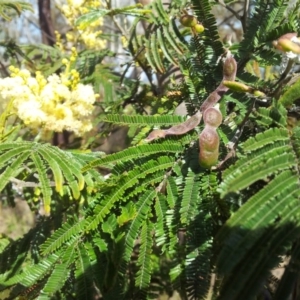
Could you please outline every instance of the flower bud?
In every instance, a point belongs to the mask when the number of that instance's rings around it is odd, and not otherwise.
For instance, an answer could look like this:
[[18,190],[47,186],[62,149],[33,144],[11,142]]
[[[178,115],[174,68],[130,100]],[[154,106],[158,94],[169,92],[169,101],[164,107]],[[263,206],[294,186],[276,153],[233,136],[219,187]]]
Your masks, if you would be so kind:
[[183,26],[188,27],[193,27],[197,25],[197,20],[194,16],[185,14],[180,17],[180,22]]

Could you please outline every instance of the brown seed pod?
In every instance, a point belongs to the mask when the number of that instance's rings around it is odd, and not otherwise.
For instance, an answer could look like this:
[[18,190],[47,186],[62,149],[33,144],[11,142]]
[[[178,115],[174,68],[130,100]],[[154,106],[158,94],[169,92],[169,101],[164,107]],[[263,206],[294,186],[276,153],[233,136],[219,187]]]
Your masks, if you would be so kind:
[[180,23],[185,27],[193,27],[197,25],[197,20],[194,16],[186,14],[180,17]]
[[214,151],[219,148],[219,137],[217,131],[216,133],[216,129],[208,125],[206,125],[204,129],[199,136],[199,140],[200,150],[203,149],[207,151]]
[[208,96],[202,105],[201,104],[200,110],[202,113],[206,111],[209,107],[212,107],[218,102],[228,89],[228,88],[220,84],[217,89]]
[[203,119],[205,124],[208,125],[213,126],[211,127],[216,128],[220,126],[222,122],[222,115],[219,109],[214,107],[209,107],[211,108],[206,109],[203,115]]
[[217,150],[211,152],[203,149],[201,150],[200,148],[199,159],[199,163],[201,167],[209,169],[217,164],[218,162],[219,151]]
[[157,129],[155,130],[154,130],[150,133],[146,139],[149,142],[156,139],[160,138],[164,138],[166,135],[165,130]]
[[228,56],[225,59],[223,67],[223,80],[227,80],[234,81],[236,76],[237,68],[237,64],[235,60],[231,54],[232,53],[226,55]]
[[198,126],[201,121],[202,117],[202,114],[198,110],[195,114],[184,122],[180,124],[176,125],[173,126],[168,129],[162,130],[164,129],[158,129],[154,130],[150,133],[146,139],[147,142],[160,138],[164,138],[168,135],[181,135],[193,129],[197,126]]

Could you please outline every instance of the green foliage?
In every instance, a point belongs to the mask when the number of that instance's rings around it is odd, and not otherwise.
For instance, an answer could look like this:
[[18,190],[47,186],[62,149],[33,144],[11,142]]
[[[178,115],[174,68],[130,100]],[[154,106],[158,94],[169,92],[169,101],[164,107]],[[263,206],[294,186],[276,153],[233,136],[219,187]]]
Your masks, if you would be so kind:
[[[71,152],[65,152],[55,147],[45,144],[26,142],[10,142],[0,144],[0,163],[2,168],[0,190],[3,190],[4,188],[10,181],[15,182],[21,187],[28,186],[26,182],[18,178],[26,179],[36,172],[39,183],[31,182],[31,186],[34,187],[40,185],[43,196],[44,209],[49,213],[50,209],[52,192],[51,185],[55,185],[56,191],[63,195],[63,184],[66,183],[70,188],[75,199],[80,198],[80,191],[84,188],[85,182],[85,178],[81,173],[81,169],[86,160],[84,156],[80,156],[84,161],[79,161],[80,155],[78,154],[76,159]],[[50,169],[54,180],[53,184],[50,182],[49,171]],[[93,179],[100,180],[98,175],[97,177]],[[27,163],[31,169],[26,168]]]
[[[224,122],[217,130],[221,140],[219,164],[210,169],[200,168],[198,137],[203,125],[180,136],[174,135],[148,142],[146,136],[154,129],[163,129],[186,122],[187,117],[173,115],[174,108],[184,100],[190,115],[195,114],[208,96],[220,85],[223,77],[221,61],[228,50],[220,40],[212,3],[206,0],[174,1],[169,5],[160,0],[156,0],[146,7],[134,6],[115,9],[91,9],[76,22],[88,26],[99,17],[114,18],[119,14],[136,16],[128,38],[128,54],[130,58],[123,74],[118,74],[103,63],[104,58],[116,56],[108,51],[82,50],[74,63],[84,83],[92,83],[97,91],[105,90],[104,101],[98,105],[102,110],[97,120],[110,126],[104,132],[113,133],[113,125],[130,127],[130,146],[116,153],[104,155],[99,151],[89,152],[63,150],[50,145],[37,142],[6,140],[0,145],[0,189],[4,195],[14,185],[23,189],[23,194],[33,211],[37,211],[36,195],[32,189],[39,190],[38,198],[42,200],[48,216],[39,216],[35,227],[17,241],[0,241],[0,290],[9,293],[9,299],[25,297],[29,299],[156,299],[162,294],[177,291],[182,299],[253,300],[268,294],[270,299],[287,299],[297,284],[299,257],[300,217],[299,202],[300,142],[298,82],[291,84],[288,77],[277,78],[277,69],[283,58],[274,52],[270,42],[289,32],[300,32],[295,10],[291,9],[287,18],[288,1],[257,1],[251,4],[249,16],[243,15],[244,39],[229,47],[238,64],[237,79],[264,92],[265,99],[246,94],[241,94],[224,91],[220,104]],[[35,46],[22,49],[29,62],[44,48],[44,54],[32,69],[58,71],[62,66],[60,52],[55,48]],[[182,27],[179,22],[180,15],[189,9],[206,28],[201,35]],[[271,290],[267,284],[271,271],[284,259],[288,261],[283,276],[275,289]],[[148,80],[145,84],[125,77],[133,62],[138,64]],[[252,71],[255,63],[259,72],[272,65],[273,75],[265,78]],[[146,31],[141,35],[138,24],[142,21]],[[123,89],[117,85],[119,79],[127,86]],[[173,67],[180,76],[172,75]],[[297,120],[290,124],[291,116]]]
[[26,11],[27,10],[33,11],[32,5],[29,3],[24,1],[16,0],[0,0],[0,16],[6,20],[9,21],[11,20],[11,15],[9,14],[13,11],[17,13],[20,16],[22,12]]

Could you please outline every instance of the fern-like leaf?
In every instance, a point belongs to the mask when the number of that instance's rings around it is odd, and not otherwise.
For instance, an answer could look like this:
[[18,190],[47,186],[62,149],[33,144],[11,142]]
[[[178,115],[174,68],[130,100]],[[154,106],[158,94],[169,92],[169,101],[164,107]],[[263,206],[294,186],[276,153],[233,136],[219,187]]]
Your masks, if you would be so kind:
[[57,291],[61,289],[61,288],[65,283],[71,271],[70,265],[71,266],[74,262],[76,257],[77,251],[77,247],[74,246],[79,242],[75,239],[74,238],[64,250],[61,255],[60,259],[60,263],[56,264],[54,268],[43,289],[43,292],[46,294],[51,295]]
[[95,167],[109,167],[113,164],[117,163],[121,160],[123,161],[132,160],[138,157],[144,156],[148,156],[157,153],[175,153],[183,151],[183,146],[177,143],[159,143],[161,144],[142,145],[134,147],[129,148],[122,151],[93,161],[83,168],[83,172]]
[[47,255],[56,250],[60,248],[63,244],[67,242],[72,238],[74,238],[79,235],[82,231],[84,225],[84,221],[79,221],[75,219],[70,219],[72,220],[68,220],[68,222],[64,223],[61,227],[52,234],[50,238],[47,239],[40,248],[41,250],[42,255]]
[[79,244],[77,252],[78,256],[76,262],[76,264],[75,275],[77,279],[76,290],[76,294],[78,299],[89,299],[93,298],[94,293],[93,282],[92,261],[91,263],[88,253],[84,246]]
[[125,247],[123,257],[123,261],[122,272],[126,272],[126,268],[125,267],[129,261],[131,256],[135,241],[137,238],[140,231],[140,229],[149,212],[151,205],[150,205],[156,195],[156,191],[148,191],[143,195],[141,196],[136,204],[136,216],[130,225],[124,239],[124,243]]
[[139,256],[137,261],[137,265],[139,269],[136,275],[135,284],[140,290],[142,290],[148,287],[150,283],[152,271],[151,252],[152,254],[153,239],[152,234],[153,228],[153,224],[148,220],[144,222],[144,223],[141,230],[140,241],[141,245],[139,251]]
[[200,184],[198,176],[194,174],[195,173],[191,171],[187,174],[182,197],[182,199],[180,211],[181,219],[181,223],[186,225],[187,224],[191,221],[191,216],[195,214],[197,212],[195,212],[197,205],[199,201],[199,190]]
[[152,160],[146,163],[139,168],[136,168],[130,171],[126,174],[119,177],[119,188],[109,194],[107,198],[101,199],[100,203],[95,207],[93,217],[88,219],[87,222],[88,222],[86,230],[91,230],[96,228],[100,222],[102,222],[105,216],[107,216],[111,209],[117,201],[120,201],[122,197],[126,190],[133,186],[138,184],[139,180],[146,177],[147,175],[155,172],[159,170],[164,170],[169,168],[173,166],[174,162],[173,158],[165,157],[161,157],[156,161]]
[[[295,158],[292,147],[291,148],[287,129],[284,131],[274,131],[271,129],[259,135],[256,144],[253,137],[246,145],[249,145],[250,150],[253,147],[260,147],[260,149],[252,152],[245,157],[240,159],[236,164],[224,172],[224,179],[219,188],[222,196],[230,192],[236,192],[244,188],[261,179],[265,179],[269,176],[279,171],[295,166]],[[279,142],[275,141],[278,135]],[[275,140],[270,139],[271,134]],[[253,141],[254,146],[249,144]]]
[[182,123],[185,119],[183,117],[179,116],[166,115],[164,116],[147,116],[137,115],[133,116],[123,115],[106,115],[101,118],[101,121],[117,124],[122,125],[128,125],[128,126],[132,125],[145,126],[145,125],[150,126],[170,126]]

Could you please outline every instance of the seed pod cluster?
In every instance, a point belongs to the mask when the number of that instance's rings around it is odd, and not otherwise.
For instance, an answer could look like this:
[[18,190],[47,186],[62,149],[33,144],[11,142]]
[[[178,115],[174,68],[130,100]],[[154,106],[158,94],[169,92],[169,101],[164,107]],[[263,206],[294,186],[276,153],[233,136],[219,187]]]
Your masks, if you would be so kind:
[[199,136],[199,149],[200,147],[199,160],[200,166],[204,168],[210,168],[217,164],[218,160],[219,152],[219,137],[217,132],[217,128],[219,127],[222,122],[222,115],[219,109],[214,107],[209,107],[211,108],[206,109],[203,115],[203,118],[205,126],[204,129]]
[[193,16],[188,14],[185,14],[180,17],[180,22],[184,27],[188,27],[192,29],[192,31],[194,34],[198,34],[202,33],[205,29],[203,25],[202,24],[198,22],[197,18]]

